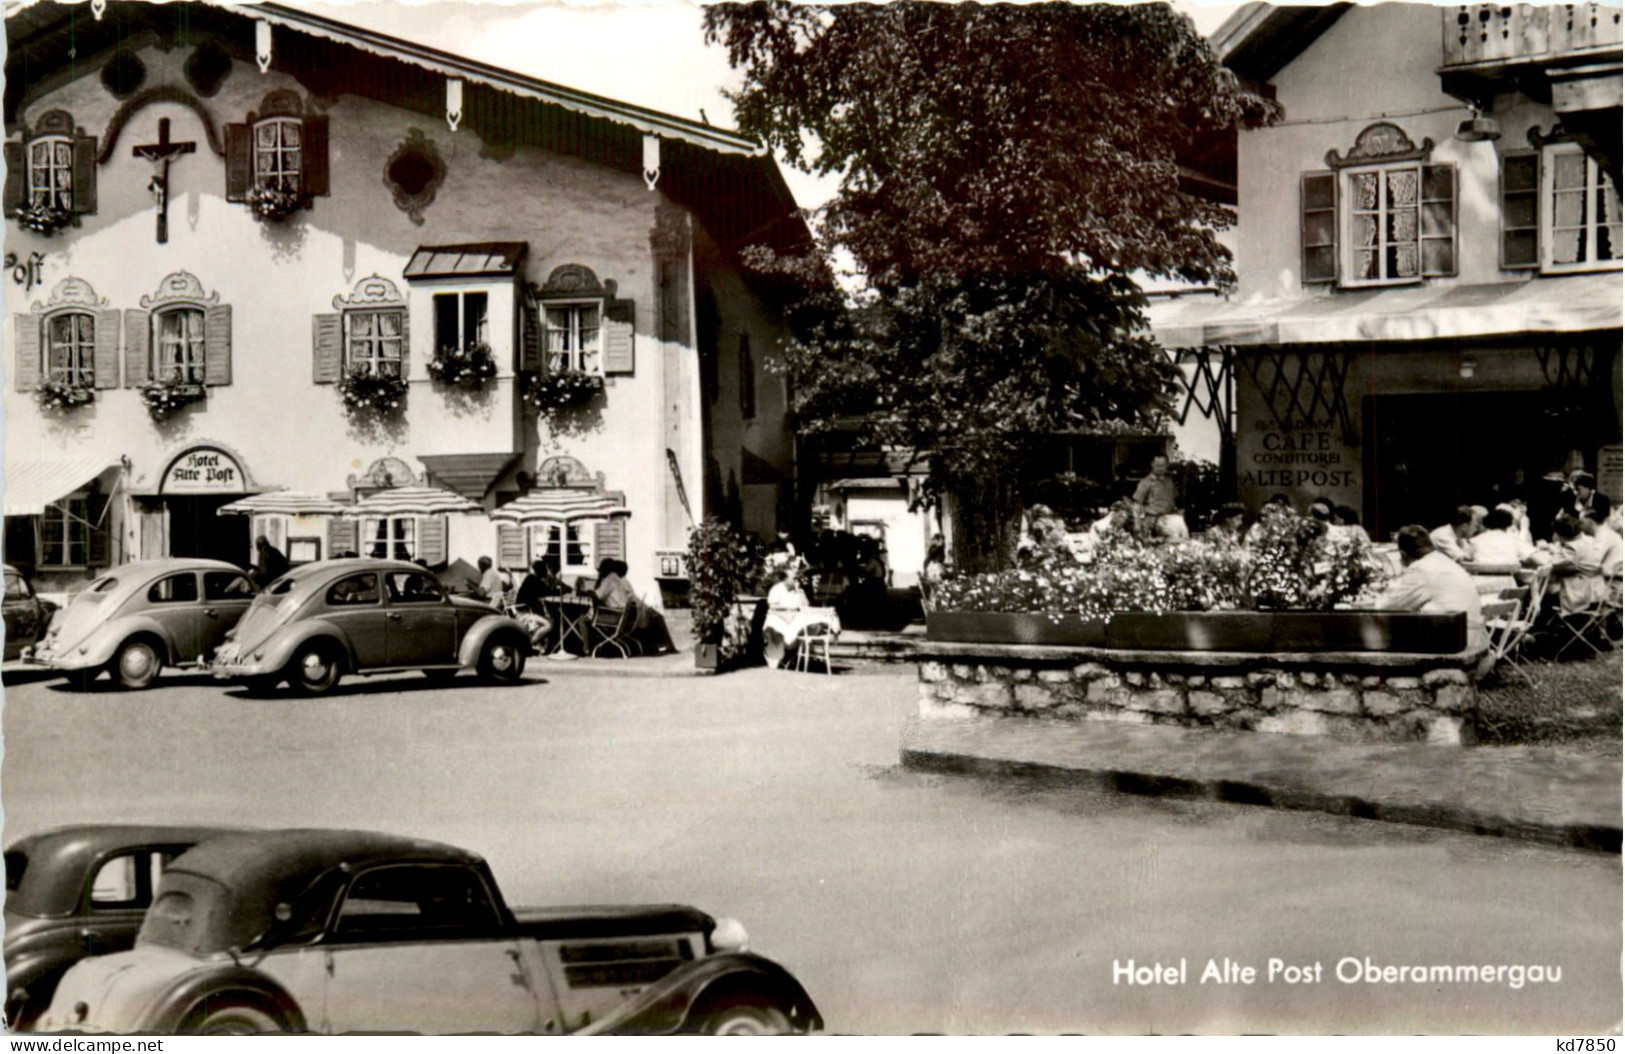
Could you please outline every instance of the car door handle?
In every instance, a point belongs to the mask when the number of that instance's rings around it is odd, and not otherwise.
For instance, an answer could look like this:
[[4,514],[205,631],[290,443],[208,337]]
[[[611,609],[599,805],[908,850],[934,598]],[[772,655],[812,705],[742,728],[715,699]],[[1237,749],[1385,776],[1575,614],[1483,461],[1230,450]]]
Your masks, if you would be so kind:
[[214,618],[218,617],[218,611],[214,608],[207,608],[202,611],[204,615],[210,618]]
[[400,621],[402,617],[401,613],[389,612],[386,617],[391,621]]

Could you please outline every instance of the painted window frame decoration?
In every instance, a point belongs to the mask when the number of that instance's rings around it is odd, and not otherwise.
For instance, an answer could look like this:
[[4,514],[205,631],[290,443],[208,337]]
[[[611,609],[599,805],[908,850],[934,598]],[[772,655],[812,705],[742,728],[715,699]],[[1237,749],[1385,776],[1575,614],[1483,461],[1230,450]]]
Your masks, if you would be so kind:
[[[615,280],[600,280],[592,269],[576,262],[555,267],[541,286],[533,288],[534,313],[526,307],[525,367],[543,374],[578,373],[596,377],[635,372],[634,301],[618,298]],[[596,312],[596,327],[586,326],[587,312]],[[593,335],[590,341],[583,335],[591,328]]]
[[[409,376],[411,354],[408,304],[393,281],[374,274],[357,282],[351,293],[332,297],[333,313],[313,316],[313,378],[315,383],[336,383],[358,366],[365,366],[368,373],[373,373],[381,363],[393,366],[379,374],[404,379]],[[398,355],[393,359],[371,355],[356,357],[357,342],[375,342],[381,346],[386,342],[399,342]],[[364,319],[381,320],[386,318],[395,320],[399,336],[386,337],[358,332]]]
[[[98,140],[77,127],[70,113],[57,109],[42,114],[32,128],[24,128],[19,138],[5,142],[4,216],[17,219],[20,225],[34,233],[46,236],[97,211],[97,168]],[[41,186],[41,172],[46,175]]]
[[[116,388],[120,381],[120,311],[107,308],[107,302],[85,280],[71,276],[58,281],[46,302],[34,301],[29,312],[14,315],[17,341],[13,380],[17,391],[34,391],[42,408],[49,410],[68,410],[92,400],[94,389]],[[57,325],[64,320],[80,320],[71,324],[81,332],[82,339],[75,340],[77,361],[64,370],[55,360],[60,338]]]
[[1304,284],[1333,284],[1343,289],[1418,284],[1429,278],[1453,276],[1459,272],[1458,176],[1455,164],[1431,162],[1433,141],[1425,137],[1418,146],[1397,125],[1382,121],[1363,129],[1346,155],[1330,149],[1325,158],[1329,171],[1304,172],[1300,182],[1300,220],[1301,278]]
[[266,94],[258,109],[248,113],[243,121],[225,125],[226,200],[248,204],[261,219],[277,220],[313,205],[315,198],[330,195],[329,124],[327,116],[309,111],[298,93],[288,89],[278,89]]
[[[141,310],[126,311],[126,384],[130,386],[173,386],[197,390],[231,383],[231,305],[220,303],[219,292],[207,292],[198,278],[187,271],[178,271],[164,278],[155,294],[141,296]],[[164,348],[177,346],[184,351],[180,361],[173,363],[163,360]],[[195,362],[191,357],[194,347],[200,356]],[[173,366],[183,367],[172,375],[168,369]]]

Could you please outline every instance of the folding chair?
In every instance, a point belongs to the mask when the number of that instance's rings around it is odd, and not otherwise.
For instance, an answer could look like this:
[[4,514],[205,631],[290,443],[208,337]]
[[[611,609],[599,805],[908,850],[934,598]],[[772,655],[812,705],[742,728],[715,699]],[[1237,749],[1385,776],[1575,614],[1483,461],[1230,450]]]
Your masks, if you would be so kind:
[[802,672],[809,672],[809,663],[818,644],[823,646],[823,662],[826,674],[833,674],[830,651],[831,645],[836,635],[834,628],[827,622],[816,622],[806,626],[796,638],[797,650],[795,658],[796,668]]
[[[1554,622],[1568,634],[1555,654],[1553,659],[1559,659],[1571,648],[1579,644],[1589,649],[1594,656],[1612,648],[1606,628],[1608,619],[1619,611],[1618,601],[1611,582],[1603,579],[1601,592],[1588,605],[1573,612],[1559,612]],[[1601,645],[1592,640],[1593,632],[1601,638]]]
[[636,627],[638,614],[636,600],[631,600],[621,609],[594,606],[588,627],[590,635],[597,638],[591,649],[591,655],[596,658],[603,648],[614,648],[623,659],[634,653],[641,654],[641,647],[632,634]]
[[1502,591],[1500,600],[1484,604],[1482,608],[1490,641],[1489,670],[1495,670],[1504,665],[1521,676],[1533,687],[1535,682],[1516,660],[1515,656],[1529,630],[1530,621],[1519,614],[1531,603],[1524,589]]

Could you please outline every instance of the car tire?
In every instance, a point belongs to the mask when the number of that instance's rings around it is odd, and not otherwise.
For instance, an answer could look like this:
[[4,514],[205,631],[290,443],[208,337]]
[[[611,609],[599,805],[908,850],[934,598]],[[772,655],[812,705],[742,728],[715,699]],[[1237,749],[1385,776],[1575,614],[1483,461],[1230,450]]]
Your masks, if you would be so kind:
[[249,1004],[238,1004],[219,1007],[200,1015],[195,1025],[186,1031],[200,1035],[253,1035],[286,1031],[273,1016],[260,1008]]
[[296,653],[288,668],[288,678],[290,686],[297,695],[316,696],[326,693],[337,685],[342,674],[342,657],[331,643],[318,641],[302,646]]
[[516,684],[522,676],[526,657],[526,646],[516,635],[499,631],[484,643],[477,664],[478,675],[485,681],[502,684]]
[[778,1007],[754,1002],[747,1002],[726,1006],[711,1013],[704,1019],[703,1034],[714,1036],[776,1036],[789,1035],[793,1032],[788,1018]]
[[118,686],[127,690],[141,690],[149,687],[157,678],[163,667],[163,659],[160,648],[150,638],[138,637],[124,643],[115,655],[109,667],[113,679]]

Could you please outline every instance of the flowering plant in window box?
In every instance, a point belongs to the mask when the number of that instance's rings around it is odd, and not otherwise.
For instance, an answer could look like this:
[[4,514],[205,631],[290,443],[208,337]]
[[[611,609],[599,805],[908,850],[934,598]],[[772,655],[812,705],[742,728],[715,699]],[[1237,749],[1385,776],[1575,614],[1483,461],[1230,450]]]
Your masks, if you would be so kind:
[[70,212],[49,202],[41,201],[25,207],[18,213],[18,220],[22,227],[43,236],[49,236],[70,224],[72,217]]
[[488,344],[482,341],[460,346],[445,346],[439,349],[428,365],[428,372],[434,380],[470,391],[477,391],[497,375],[498,367]]
[[247,192],[246,201],[260,220],[279,221],[290,215],[301,207],[300,197],[291,190],[269,184],[257,184]]
[[35,401],[42,411],[48,414],[66,414],[94,400],[94,390],[86,385],[49,381],[45,381],[38,386],[35,392]]
[[526,382],[522,396],[526,403],[540,412],[547,413],[582,406],[591,401],[604,387],[603,376],[579,370],[565,369],[532,375]]
[[365,366],[357,366],[339,380],[338,386],[346,414],[353,419],[366,418],[393,418],[400,414],[405,404],[408,386],[405,379],[394,373],[376,372]]
[[141,385],[138,389],[146,405],[150,418],[156,423],[163,422],[176,414],[187,405],[204,397],[204,389],[201,385],[184,383],[174,376]]

